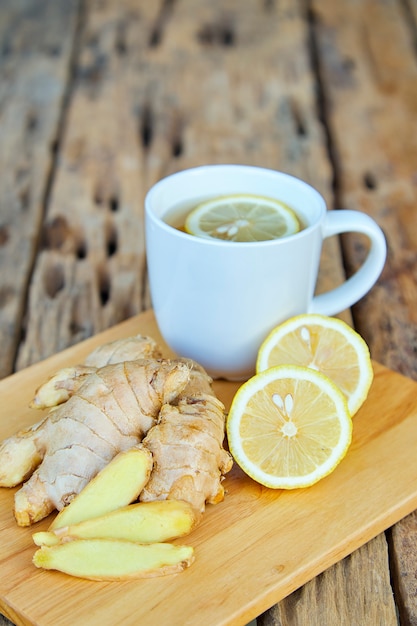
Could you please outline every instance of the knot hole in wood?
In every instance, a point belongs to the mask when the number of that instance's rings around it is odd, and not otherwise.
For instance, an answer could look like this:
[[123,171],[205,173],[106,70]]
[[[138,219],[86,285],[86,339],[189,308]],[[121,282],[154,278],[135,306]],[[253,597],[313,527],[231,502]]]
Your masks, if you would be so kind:
[[52,259],[47,263],[43,273],[43,281],[44,291],[47,296],[52,300],[64,289],[65,285],[65,275],[64,270],[61,264],[55,263]]
[[[166,138],[171,148],[171,154],[173,158],[178,158],[184,153],[184,145],[183,138],[185,122],[179,110],[172,105],[166,109],[165,114],[170,117],[168,121],[165,120],[166,132]],[[138,113],[138,130],[139,140],[142,146],[146,151],[151,148],[156,132],[156,124],[154,111],[150,103],[146,102]]]
[[8,241],[10,236],[8,227],[6,225],[2,225],[1,227],[0,225],[0,246],[4,246]]
[[197,33],[197,39],[201,44],[209,46],[234,46],[236,42],[235,30],[230,18],[225,17],[220,20],[212,23],[205,23]]
[[61,252],[72,253],[79,259],[84,259],[87,255],[87,244],[83,233],[79,229],[78,231],[70,226],[65,216],[57,215],[44,225],[41,236],[41,249],[46,250],[57,250]]

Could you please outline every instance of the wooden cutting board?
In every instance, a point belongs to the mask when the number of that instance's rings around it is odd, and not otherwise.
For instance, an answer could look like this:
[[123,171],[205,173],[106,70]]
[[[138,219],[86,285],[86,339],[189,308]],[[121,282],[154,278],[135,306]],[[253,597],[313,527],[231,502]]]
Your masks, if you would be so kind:
[[[33,529],[18,528],[12,514],[14,489],[0,489],[0,611],[17,624],[48,626],[81,624],[85,626],[136,625],[202,626],[243,625],[303,584],[417,508],[417,383],[374,363],[375,379],[367,401],[355,418],[353,443],[345,459],[332,474],[310,488],[289,492],[264,488],[247,478],[236,465],[225,481],[227,495],[223,503],[209,506],[201,525],[183,542],[195,546],[196,560],[192,567],[178,575],[123,583],[104,583],[81,580],[56,572],[38,570],[30,563],[35,549],[31,537]],[[27,408],[35,388],[51,373],[59,367],[79,362],[96,346],[106,341],[137,333],[148,334],[161,341],[152,312],[148,311],[65,351],[0,382],[0,435],[1,439],[39,419],[39,413]],[[220,397],[228,407],[238,384],[216,381],[215,388]],[[36,530],[46,529],[51,519],[36,524]]]

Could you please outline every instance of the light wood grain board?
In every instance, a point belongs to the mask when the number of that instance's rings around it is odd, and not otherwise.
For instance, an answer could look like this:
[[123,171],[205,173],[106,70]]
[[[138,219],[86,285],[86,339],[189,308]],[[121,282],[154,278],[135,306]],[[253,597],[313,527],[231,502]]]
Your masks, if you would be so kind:
[[[247,478],[236,465],[225,481],[227,495],[224,502],[208,508],[202,523],[187,539],[196,549],[196,561],[187,571],[175,576],[121,583],[102,583],[75,579],[60,573],[38,570],[30,563],[35,549],[31,539],[32,529],[18,528],[12,515],[14,489],[0,489],[0,610],[17,624],[44,626],[131,624],[185,626],[197,623],[202,626],[245,624],[291,592],[417,508],[417,383],[374,363],[375,378],[368,400],[354,419],[354,437],[348,455],[333,473],[311,488],[289,492],[264,488]],[[81,361],[92,348],[105,341],[140,332],[160,339],[152,313],[148,311],[40,363],[11,376],[0,383],[0,437],[4,438],[39,418],[39,414],[27,408],[35,388],[52,372],[61,366]],[[236,383],[216,382],[214,387],[227,407],[237,387]],[[47,528],[49,519],[36,524],[36,530]]]

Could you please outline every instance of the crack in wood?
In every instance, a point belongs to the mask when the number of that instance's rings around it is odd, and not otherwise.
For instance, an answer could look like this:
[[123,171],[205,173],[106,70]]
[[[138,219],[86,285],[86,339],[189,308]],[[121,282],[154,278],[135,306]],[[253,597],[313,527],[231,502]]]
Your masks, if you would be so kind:
[[86,241],[80,238],[77,242],[76,248],[75,253],[76,251],[76,257],[78,260],[82,260],[86,258],[88,253],[88,247]]
[[303,118],[300,105],[294,98],[290,98],[290,108],[292,116],[294,121],[297,136],[303,137],[307,135],[307,131],[304,119]]
[[363,181],[365,188],[372,191],[376,189],[378,185],[377,180],[375,176],[372,172],[365,172],[363,177]]
[[146,103],[143,108],[140,118],[139,125],[139,134],[142,145],[145,149],[149,148],[152,142],[153,136],[153,114],[150,104]]
[[405,25],[409,28],[410,32],[411,41],[416,55],[417,57],[417,21],[415,18],[415,14],[412,9],[412,0],[399,0],[399,5],[402,9],[404,16],[404,21]]
[[28,183],[22,187],[19,191],[19,193],[20,207],[22,211],[26,211],[29,209],[30,205],[30,195],[31,197],[29,183]]
[[305,0],[305,13],[308,29],[308,43],[312,73],[316,83],[316,105],[318,118],[322,125],[326,144],[327,151],[332,173],[332,186],[334,207],[341,207],[340,189],[341,185],[340,180],[340,169],[337,154],[330,127],[328,109],[328,104],[325,83],[322,77],[321,59],[319,49],[319,36],[317,31],[320,27],[320,18],[313,9],[311,0]]
[[10,235],[8,227],[6,225],[2,225],[1,227],[0,225],[0,246],[3,246],[9,241]]
[[184,142],[183,138],[184,128],[184,121],[180,113],[178,111],[174,112],[170,135],[171,153],[173,158],[179,158],[183,154],[184,150]]
[[111,283],[110,276],[104,268],[100,268],[98,272],[98,283],[99,295],[100,303],[104,308],[109,301],[111,296]]
[[107,230],[106,235],[106,253],[109,258],[113,256],[117,253],[118,249],[118,233],[117,229],[114,224],[108,224],[106,230]]
[[128,48],[126,38],[126,22],[121,22],[116,26],[115,45],[115,49],[116,53],[120,56],[124,56],[128,53]]
[[172,157],[177,158],[181,156],[183,152],[183,145],[181,136],[178,134],[173,138],[172,145]]
[[[44,217],[47,213],[52,189],[58,165],[59,152],[75,81],[76,67],[80,49],[80,43],[83,27],[82,27],[85,9],[83,1],[80,0],[77,13],[72,49],[69,55],[67,81],[66,86],[63,92],[61,111],[57,124],[55,135],[50,143],[51,159],[51,166],[46,181],[44,195],[42,201]],[[60,290],[64,288],[65,284],[63,270],[56,269],[50,270],[44,277],[44,284],[47,292],[53,299]],[[22,190],[20,195],[21,205],[23,209],[29,206],[29,187]],[[38,250],[43,248],[44,244],[43,238],[44,234],[42,231],[39,236],[38,245]],[[32,129],[34,122],[33,115],[28,121],[28,129]],[[30,284],[31,278],[34,271],[34,264],[29,272],[29,277],[28,284]],[[24,341],[23,333],[20,342]],[[17,356],[17,351],[14,359],[16,362]],[[27,301],[28,294],[24,297]]]
[[29,111],[26,117],[26,128],[28,132],[30,134],[35,132],[38,126],[38,116],[36,112],[37,111],[32,110],[30,111]]
[[[174,107],[166,111],[166,114],[169,119],[165,125],[166,139],[169,143],[171,150],[171,157],[178,158],[183,155],[184,151],[184,138],[183,140],[185,122],[181,113]],[[140,143],[146,152],[150,149],[154,141],[156,124],[154,111],[150,101],[147,101],[137,113],[138,119],[138,134]],[[117,210],[116,206],[113,210]]]
[[120,205],[119,198],[114,194],[110,196],[108,204],[109,206],[110,211],[114,213],[118,211],[120,207]]
[[158,14],[151,29],[151,33],[149,39],[149,47],[153,48],[158,46],[162,43],[163,35],[166,25],[166,24],[170,17],[174,8],[176,0],[162,0],[161,6]]

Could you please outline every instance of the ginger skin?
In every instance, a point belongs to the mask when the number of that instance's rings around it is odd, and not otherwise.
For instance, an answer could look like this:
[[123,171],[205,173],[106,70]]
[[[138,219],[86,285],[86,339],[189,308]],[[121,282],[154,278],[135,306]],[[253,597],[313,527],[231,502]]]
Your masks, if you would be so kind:
[[198,514],[203,513],[206,502],[215,503],[223,499],[224,492],[221,481],[232,465],[232,458],[223,448],[225,425],[224,406],[214,395],[210,378],[197,363],[186,359],[167,360],[159,358],[160,352],[153,339],[140,337],[113,342],[94,351],[82,366],[61,370],[38,390],[32,406],[53,408],[46,417],[31,428],[20,432],[0,444],[0,486],[10,487],[27,480],[15,495],[15,516],[19,525],[29,525],[45,517],[55,509],[62,510],[115,455],[140,443],[152,453],[154,463],[150,478],[140,496],[143,501],[177,499],[190,503]]
[[86,377],[97,369],[108,365],[147,358],[163,358],[160,349],[152,338],[140,335],[110,342],[98,347],[87,356],[84,364],[61,369],[37,390],[30,407],[42,409],[56,406],[68,400],[78,389],[84,381]]
[[85,365],[100,368],[111,364],[122,363],[126,361],[134,361],[145,358],[150,359],[150,358],[159,359],[163,356],[159,347],[153,339],[147,336],[137,335],[106,343],[100,346],[90,353],[85,360]]
[[[15,495],[15,515],[19,525],[26,526],[41,519],[55,509],[61,510],[117,453],[136,445],[155,422],[163,404],[172,401],[188,382],[189,370],[185,364],[168,361],[151,359],[104,366],[87,377],[76,393],[31,429],[23,431],[3,442],[0,448],[0,486],[12,486],[24,481],[31,472],[30,478]],[[32,473],[33,469],[40,462],[39,467]]]
[[164,499],[177,499],[189,502],[199,514],[204,512],[206,502],[216,504],[224,499],[224,490],[221,483],[222,477],[232,468],[232,458],[222,447],[224,436],[224,406],[215,396],[211,387],[211,380],[200,366],[194,363],[189,383],[179,395],[174,403],[163,405],[156,425],[151,428],[143,441],[143,446],[151,451],[154,459],[154,469],[140,496],[142,502]]

